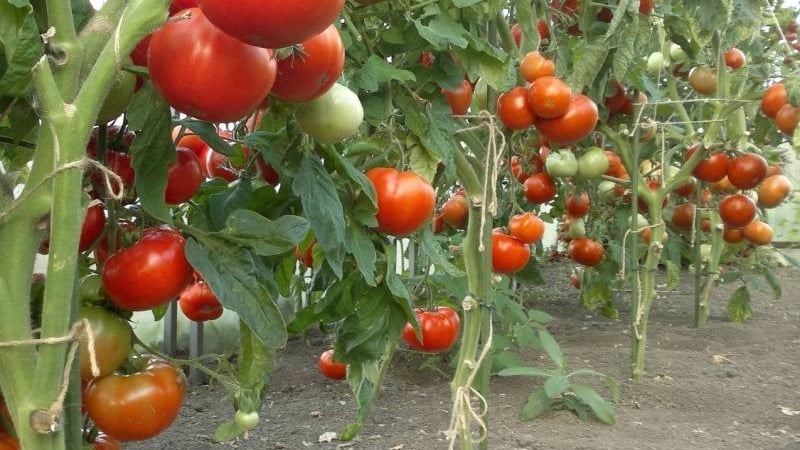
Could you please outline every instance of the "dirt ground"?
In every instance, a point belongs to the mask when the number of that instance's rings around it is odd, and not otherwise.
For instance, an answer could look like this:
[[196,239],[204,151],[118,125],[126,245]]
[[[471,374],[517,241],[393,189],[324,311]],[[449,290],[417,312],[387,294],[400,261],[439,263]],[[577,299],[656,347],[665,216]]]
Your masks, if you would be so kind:
[[[692,328],[693,293],[690,275],[685,273],[679,290],[663,294],[654,307],[650,321],[647,378],[638,384],[628,379],[628,312],[624,293],[620,292],[620,319],[611,321],[580,310],[576,292],[568,283],[569,266],[548,268],[548,286],[531,293],[528,303],[553,315],[551,330],[565,352],[571,368],[590,368],[615,377],[622,386],[616,426],[582,421],[567,411],[553,412],[531,422],[521,422],[517,416],[528,395],[539,386],[536,378],[494,378],[491,397],[490,448],[507,450],[584,449],[598,450],[755,449],[800,450],[800,269],[780,270],[784,296],[775,302],[769,294],[759,293],[753,297],[753,319],[741,325],[727,321],[725,307],[733,287],[724,286],[715,291],[711,321],[702,329]],[[347,383],[328,381],[317,372],[316,360],[324,342],[309,345],[301,340],[293,340],[282,354],[262,414],[262,422],[245,441],[214,445],[209,441],[216,424],[231,417],[233,408],[220,387],[196,386],[190,389],[181,416],[171,428],[154,440],[125,446],[129,449],[290,449],[427,450],[448,448],[443,432],[449,424],[449,367],[421,368],[424,357],[402,350],[391,368],[382,394],[360,436],[351,442],[319,443],[322,433],[339,431],[352,418],[355,403]]]

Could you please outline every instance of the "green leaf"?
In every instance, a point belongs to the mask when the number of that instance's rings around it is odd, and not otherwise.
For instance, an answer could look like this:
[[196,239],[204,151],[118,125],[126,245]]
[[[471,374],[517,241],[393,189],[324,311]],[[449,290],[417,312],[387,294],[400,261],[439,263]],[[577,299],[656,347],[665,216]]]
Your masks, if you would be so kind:
[[228,217],[226,229],[212,235],[228,240],[240,246],[249,247],[256,254],[262,256],[270,256],[279,255],[291,251],[308,233],[310,226],[307,220],[303,217],[287,215],[281,217],[274,221],[268,219],[255,212],[247,210],[236,210]]
[[162,319],[166,314],[167,313],[169,304],[164,304],[152,309],[151,311],[153,315],[154,321],[158,321]]
[[743,322],[747,320],[752,316],[752,312],[750,300],[750,293],[747,286],[741,286],[730,296],[728,304],[728,314],[730,319],[735,322]]
[[228,421],[220,424],[216,429],[212,438],[213,442],[218,443],[233,441],[235,439],[243,435],[244,431],[237,425],[235,421]]
[[459,8],[462,8],[470,6],[479,3],[484,0],[454,0],[453,5]]
[[640,53],[642,43],[647,42],[650,32],[649,23],[645,20],[640,20],[638,10],[631,23],[623,27],[615,38],[617,42],[617,47],[614,53],[612,67],[614,75],[617,80],[623,80],[628,72],[629,69],[634,66]]
[[609,52],[608,43],[603,40],[597,40],[585,46],[582,51],[576,53],[574,67],[569,77],[569,85],[576,91],[582,91],[585,87],[589,87],[593,84],[605,62]]
[[516,10],[517,22],[521,27],[523,34],[523,41],[520,46],[520,50],[524,53],[538,49],[540,41],[540,37],[535,24],[535,18],[533,17],[532,2],[528,0],[514,0],[514,5]]
[[402,308],[392,299],[392,295],[382,286],[375,288],[368,288],[358,293],[357,304],[354,309],[338,326],[334,352],[343,360],[353,364],[359,364],[365,361],[378,359],[385,349],[386,343],[398,339],[407,321],[406,315]]
[[409,81],[416,81],[414,74],[407,70],[399,69],[390,63],[376,55],[372,54],[368,59],[362,68],[355,73],[353,83],[361,90],[368,92],[376,92],[382,83],[388,83],[393,80],[402,82]]
[[[507,375],[503,375],[502,371],[510,369],[523,368],[523,363],[518,355],[514,352],[508,350],[504,350],[497,353],[493,354],[492,362],[491,366],[493,370],[498,371],[498,374],[502,376],[511,376],[515,374]],[[495,339],[494,343],[499,344],[499,342]]]
[[[28,14],[25,18],[13,44],[9,47],[9,43],[3,43],[8,46],[5,50],[9,59],[7,68],[4,73],[0,73],[0,91],[3,96],[20,97],[24,96],[30,91],[32,78],[31,71],[33,67],[40,59],[43,53],[43,48],[41,38],[33,14]],[[6,23],[4,19],[1,23]]]
[[437,172],[439,161],[428,149],[420,145],[414,145],[407,152],[409,160],[410,169],[419,175],[428,182],[432,182]]
[[337,171],[346,176],[358,186],[374,207],[377,207],[377,195],[372,183],[363,172],[359,170],[346,158],[340,155],[334,147],[322,145],[322,148],[326,161],[333,163]]
[[249,179],[244,178],[240,180],[232,189],[222,189],[209,196],[208,201],[208,212],[211,219],[211,224],[215,230],[222,229],[225,225],[229,216],[235,211],[247,208],[252,201],[253,196],[252,185]]
[[614,406],[601,397],[594,389],[589,386],[578,384],[571,385],[571,391],[575,393],[583,402],[591,408],[597,418],[601,421],[608,424],[614,424],[616,418]]
[[363,276],[366,283],[371,286],[376,286],[376,281],[375,277],[377,253],[368,233],[363,227],[353,224],[352,223],[346,236],[346,244],[347,252],[354,256],[358,269]]
[[296,195],[300,197],[305,213],[309,220],[318,243],[324,249],[327,263],[338,277],[342,277],[342,266],[345,254],[345,223],[343,207],[333,181],[319,159],[309,155],[301,160],[299,169],[293,181],[292,188]]
[[558,368],[563,369],[564,367],[564,358],[560,347],[550,333],[545,330],[539,330],[538,335],[543,349]]
[[417,19],[414,23],[418,33],[425,40],[436,50],[445,50],[449,49],[451,45],[462,49],[467,47],[468,41],[465,36],[467,32],[460,24],[456,22],[448,15],[443,13],[435,15],[428,23],[423,23],[421,19]]
[[500,376],[528,376],[549,378],[553,378],[554,374],[550,371],[540,369],[533,367],[512,367],[501,370],[498,374]]
[[575,413],[581,421],[587,421],[589,418],[589,411],[585,404],[576,396],[572,395],[565,395],[562,399],[564,408],[565,408]]
[[351,364],[348,373],[348,380],[353,391],[357,406],[356,418],[339,433],[339,439],[346,441],[353,439],[360,430],[367,418],[381,387],[386,366],[390,364],[396,350],[396,341],[387,341],[384,351],[377,359],[356,364]]
[[782,295],[782,288],[779,279],[769,267],[762,267],[761,272],[763,275],[765,280],[772,290],[775,300],[779,299]]
[[543,387],[546,394],[550,399],[554,399],[566,390],[570,383],[568,377],[561,375],[554,375],[547,379]]
[[231,157],[234,153],[232,147],[224,139],[219,136],[216,128],[213,124],[195,119],[185,118],[177,122],[181,125],[185,127],[195,134],[215,151]]
[[151,83],[147,84],[135,94],[126,114],[130,127],[138,132],[130,150],[135,177],[135,186],[145,212],[162,222],[171,223],[172,219],[164,198],[167,182],[168,166],[176,161],[176,153],[171,136],[172,128],[170,107],[156,91]]
[[279,309],[266,287],[259,282],[259,276],[263,276],[253,254],[245,248],[232,246],[227,240],[197,232],[193,232],[194,239],[187,239],[185,246],[186,256],[192,266],[201,273],[204,279],[225,307],[238,313],[240,317],[250,328],[256,337],[268,348],[281,348],[286,344],[287,336],[286,325]]
[[526,403],[523,407],[520,416],[521,420],[529,421],[534,419],[542,414],[552,410],[552,401],[545,393],[543,389],[539,389],[530,395]]
[[419,234],[419,241],[421,253],[431,260],[430,262],[450,276],[459,278],[465,276],[465,272],[454,265],[448,260],[448,255],[443,249],[437,238],[429,227],[424,227]]

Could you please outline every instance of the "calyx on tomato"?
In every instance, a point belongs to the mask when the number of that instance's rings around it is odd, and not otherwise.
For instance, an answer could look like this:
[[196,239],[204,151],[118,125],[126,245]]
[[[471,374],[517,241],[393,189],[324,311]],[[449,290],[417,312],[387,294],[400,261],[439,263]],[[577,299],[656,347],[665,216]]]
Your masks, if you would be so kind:
[[367,178],[371,181],[377,194],[377,214],[378,230],[384,233],[398,237],[406,236],[417,231],[432,217],[435,204],[435,194],[433,186],[414,172],[402,172],[392,168],[373,168],[366,173]]
[[460,319],[457,312],[451,308],[446,306],[441,306],[431,312],[420,308],[415,311],[416,316],[419,323],[421,340],[418,338],[411,323],[407,323],[402,334],[403,339],[411,348],[425,352],[443,352],[451,348],[458,338],[460,327]]

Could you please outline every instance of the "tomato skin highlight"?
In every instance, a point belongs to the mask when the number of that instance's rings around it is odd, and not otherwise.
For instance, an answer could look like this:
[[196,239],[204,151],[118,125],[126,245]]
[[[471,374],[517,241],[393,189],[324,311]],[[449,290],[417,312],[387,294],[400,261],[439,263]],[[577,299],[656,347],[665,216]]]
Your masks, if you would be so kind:
[[376,216],[379,232],[398,237],[403,237],[413,233],[420,229],[433,215],[435,204],[435,194],[433,186],[414,172],[401,172],[393,168],[374,168],[365,173],[373,185],[377,194],[378,210]]
[[176,232],[168,229],[155,229],[151,228],[144,231],[141,239],[131,247],[119,250],[108,258],[103,267],[102,275],[104,288],[109,297],[117,306],[130,311],[140,311],[152,309],[176,298],[190,281],[193,271],[184,254],[184,238]]
[[295,102],[303,102],[315,99],[327,92],[340,76],[344,68],[345,52],[339,32],[335,25],[331,24],[322,32],[302,42],[302,49],[286,58],[277,60],[277,77],[271,91],[274,96],[283,100]]
[[318,364],[320,372],[329,379],[338,380],[342,380],[346,378],[347,372],[347,365],[334,360],[334,351],[330,349],[322,353],[319,358]]
[[411,324],[407,323],[402,333],[403,340],[413,349],[424,352],[437,353],[449,350],[457,340],[460,329],[460,319],[457,312],[451,308],[446,306],[440,306],[432,311],[426,311],[421,308],[416,309],[415,313],[419,322],[422,341],[418,339]]
[[270,91],[277,75],[277,64],[271,50],[248,45],[222,32],[210,22],[199,8],[191,8],[172,18],[152,34],[148,54],[148,66],[153,84],[172,107],[192,117],[211,122],[231,122],[239,120],[255,110]]
[[185,377],[181,371],[162,360],[150,359],[145,362],[142,371],[131,375],[111,375],[93,380],[86,389],[86,403],[87,413],[97,427],[108,435],[121,441],[132,441],[149,439],[157,435],[169,427],[177,416],[181,408],[185,391]]

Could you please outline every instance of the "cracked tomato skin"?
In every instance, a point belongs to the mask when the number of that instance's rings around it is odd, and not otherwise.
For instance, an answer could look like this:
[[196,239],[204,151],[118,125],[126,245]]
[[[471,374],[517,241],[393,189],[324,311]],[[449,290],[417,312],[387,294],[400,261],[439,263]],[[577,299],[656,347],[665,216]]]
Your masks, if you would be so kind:
[[326,28],[323,32],[312,37],[302,43],[302,48],[294,50],[291,55],[277,61],[277,77],[271,92],[276,97],[283,100],[297,102],[303,102],[315,99],[326,93],[341,75],[344,67],[345,52],[338,28],[332,24]]
[[177,298],[191,280],[193,271],[184,254],[184,238],[174,230],[150,228],[145,230],[141,239],[132,246],[118,251],[109,257],[103,266],[102,277],[105,290],[112,302],[121,308],[131,311],[149,310]]
[[299,43],[325,30],[336,18],[344,6],[345,0],[238,0],[234,3],[229,0],[200,0],[199,4],[211,22],[226,33],[252,45],[267,48],[276,49]]
[[148,53],[148,66],[153,83],[168,103],[177,110],[193,117],[210,122],[234,122],[253,112],[260,105],[271,89],[277,75],[277,65],[272,50],[248,45],[226,34],[211,23],[199,8],[191,8],[183,11],[169,19],[162,27],[152,33]]
[[392,168],[374,168],[365,173],[373,185],[377,194],[378,210],[376,216],[378,223],[378,230],[386,234],[398,237],[410,235],[420,229],[433,215],[435,204],[435,193],[432,185],[414,172],[402,172]]

